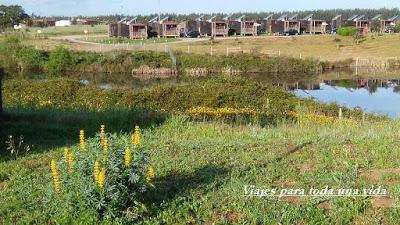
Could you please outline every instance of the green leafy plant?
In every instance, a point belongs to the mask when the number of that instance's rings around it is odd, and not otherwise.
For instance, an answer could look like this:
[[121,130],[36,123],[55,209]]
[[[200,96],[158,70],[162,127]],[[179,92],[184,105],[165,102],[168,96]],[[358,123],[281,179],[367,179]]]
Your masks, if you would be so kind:
[[51,51],[49,56],[49,60],[47,64],[48,69],[51,74],[55,74],[62,73],[68,70],[71,65],[72,65],[72,57],[70,51],[64,47],[60,46]]
[[23,47],[19,52],[18,57],[19,55],[19,60],[21,64],[22,69],[27,71],[31,71],[33,70],[37,71],[41,69],[45,61],[45,55],[43,52],[31,47]]
[[117,134],[110,134],[105,132],[105,127],[101,125],[101,132],[94,138],[86,140],[84,130],[80,131],[80,144],[70,149],[65,148],[63,158],[57,161],[53,159],[51,162],[51,179],[49,175],[49,185],[45,187],[45,198],[44,203],[47,207],[47,214],[51,219],[57,223],[71,223],[77,219],[80,220],[87,216],[100,220],[113,220],[118,219],[125,222],[134,221],[142,217],[146,210],[146,208],[142,201],[143,193],[152,187],[152,180],[154,176],[154,171],[152,167],[148,156],[140,146],[140,130],[137,126],[131,140],[121,139]]
[[353,34],[357,32],[357,28],[355,27],[342,27],[338,29],[337,34],[341,36],[350,36],[355,35]]

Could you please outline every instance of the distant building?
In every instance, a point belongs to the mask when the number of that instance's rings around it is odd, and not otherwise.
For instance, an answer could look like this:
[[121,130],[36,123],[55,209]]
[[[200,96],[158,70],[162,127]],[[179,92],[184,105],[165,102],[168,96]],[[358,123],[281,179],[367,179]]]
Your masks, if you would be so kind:
[[55,24],[56,27],[64,27],[71,26],[71,21],[69,20],[58,20],[60,21],[56,21]]
[[48,27],[55,26],[55,22],[57,22],[53,19],[33,19],[32,22],[32,26],[35,27]]

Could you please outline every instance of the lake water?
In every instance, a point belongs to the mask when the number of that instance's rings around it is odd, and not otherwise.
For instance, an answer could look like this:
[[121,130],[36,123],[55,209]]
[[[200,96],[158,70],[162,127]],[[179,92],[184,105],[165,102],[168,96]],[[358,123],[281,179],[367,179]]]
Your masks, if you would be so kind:
[[304,97],[310,97],[322,102],[331,103],[335,102],[338,104],[353,108],[358,107],[368,112],[386,115],[392,118],[400,118],[400,80],[379,80],[357,79],[345,79],[343,80],[327,80],[312,84],[307,87],[296,87],[293,91],[297,96]]

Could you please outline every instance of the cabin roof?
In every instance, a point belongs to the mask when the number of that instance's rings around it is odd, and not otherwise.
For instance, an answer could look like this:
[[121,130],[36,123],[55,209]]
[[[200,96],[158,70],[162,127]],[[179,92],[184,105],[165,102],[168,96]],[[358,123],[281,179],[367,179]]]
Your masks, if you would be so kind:
[[337,15],[331,20],[337,20],[341,17],[343,16],[341,15]]

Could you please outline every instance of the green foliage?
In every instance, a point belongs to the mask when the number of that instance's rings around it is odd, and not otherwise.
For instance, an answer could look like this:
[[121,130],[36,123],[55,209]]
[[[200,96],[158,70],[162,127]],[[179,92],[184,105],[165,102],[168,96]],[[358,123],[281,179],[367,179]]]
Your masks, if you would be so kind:
[[[108,149],[104,152],[101,135],[99,134],[85,142],[86,146],[86,150],[81,150],[78,146],[71,148],[68,153],[62,158],[57,161],[57,170],[60,181],[60,191],[56,192],[52,181],[53,177],[49,174],[47,178],[49,184],[44,186],[42,192],[46,194],[43,201],[46,215],[48,219],[57,223],[72,223],[87,216],[99,221],[105,220],[128,223],[137,220],[142,217],[146,209],[142,202],[143,193],[152,185],[146,181],[147,170],[150,166],[149,158],[140,147],[134,147],[129,139],[122,138],[114,134],[107,134],[102,138],[108,140]],[[95,181],[95,164],[96,160],[99,164],[99,172],[105,170],[105,182],[103,188],[99,183]],[[131,162],[125,163],[125,151],[127,147],[131,149]],[[68,162],[69,154],[72,154],[73,161]]]
[[29,18],[29,17],[24,11],[22,7],[18,5],[12,5],[8,6],[4,5],[0,5],[0,12],[4,13],[4,15],[0,15],[0,30],[5,28],[10,27],[15,24],[17,24]]
[[320,65],[318,61],[313,59],[299,59],[288,57],[270,57],[252,54],[235,54],[228,56],[213,56],[205,55],[183,54],[179,54],[177,57],[177,64],[180,69],[188,69],[205,68],[212,72],[221,72],[227,69],[238,70],[241,72],[303,72],[314,72],[320,70]]
[[[196,107],[206,107],[214,109],[223,108],[232,108],[236,110],[248,109],[255,112],[255,116],[267,114],[270,122],[290,118],[290,113],[295,111],[299,102],[314,112],[318,111],[330,115],[337,115],[339,107],[338,105],[328,105],[317,103],[311,100],[303,100],[286,91],[276,87],[240,77],[216,77],[180,85],[162,85],[138,91],[133,91],[125,89],[118,89],[102,90],[96,87],[87,86],[75,81],[59,79],[43,81],[9,80],[4,83],[4,105],[9,108],[28,107],[43,109],[89,110],[102,111],[115,108],[142,108],[165,111],[173,113],[184,114]],[[361,110],[353,110],[343,109],[349,116],[361,118],[362,114]]]
[[18,54],[22,47],[22,45],[18,37],[17,37],[13,35],[9,35],[0,41],[0,66],[1,66],[7,69],[13,69],[17,68],[19,63]]
[[397,24],[394,29],[394,32],[399,33],[400,33],[400,24]]
[[356,32],[357,34],[357,29],[354,27],[342,27],[338,29],[337,34],[343,36],[353,36]]
[[50,73],[54,75],[65,72],[71,68],[69,68],[72,64],[72,57],[70,51],[64,47],[60,46],[51,51],[49,55],[49,59],[47,63],[47,67]]
[[40,71],[43,66],[43,64],[45,60],[45,53],[32,47],[23,47],[19,52],[18,57],[19,55],[19,60],[24,71]]

